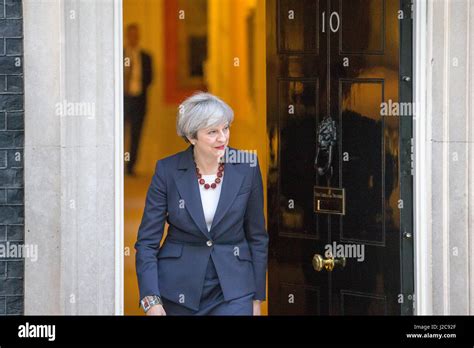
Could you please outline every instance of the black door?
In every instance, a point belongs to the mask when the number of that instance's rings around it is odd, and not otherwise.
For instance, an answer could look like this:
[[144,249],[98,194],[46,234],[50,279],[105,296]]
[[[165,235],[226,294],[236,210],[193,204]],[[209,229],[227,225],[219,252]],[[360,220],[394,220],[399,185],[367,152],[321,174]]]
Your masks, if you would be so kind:
[[268,184],[268,228],[270,236],[269,283],[269,314],[341,315],[412,314],[413,302],[412,211],[410,160],[411,116],[409,100],[411,93],[411,38],[411,8],[403,0],[267,0],[267,124],[270,148]]

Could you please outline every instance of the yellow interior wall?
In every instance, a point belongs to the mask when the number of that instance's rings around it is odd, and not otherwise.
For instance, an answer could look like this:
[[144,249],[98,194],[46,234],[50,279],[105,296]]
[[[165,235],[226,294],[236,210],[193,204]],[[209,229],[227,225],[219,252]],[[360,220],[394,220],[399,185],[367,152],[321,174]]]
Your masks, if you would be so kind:
[[154,72],[153,81],[148,92],[148,110],[143,128],[139,155],[136,167],[137,172],[147,175],[153,174],[156,160],[180,151],[185,147],[184,142],[177,136],[175,124],[177,105],[171,105],[164,103],[164,91],[165,87],[164,78],[165,61],[164,52],[163,0],[123,0],[123,9],[124,28],[131,23],[136,23],[140,25],[141,38],[140,45],[152,55]]
[[[208,43],[208,61],[205,68],[209,92],[219,96],[233,108],[235,116],[231,129],[230,146],[241,149],[257,151],[263,178],[264,191],[266,194],[267,161],[266,118],[265,19],[265,0],[209,0],[208,12],[209,16]],[[188,146],[176,134],[175,121],[177,105],[168,105],[163,102],[164,80],[164,53],[163,0],[123,0],[124,28],[130,23],[135,22],[139,24],[141,29],[141,46],[152,55],[154,67],[154,80],[149,91],[148,113],[145,120],[139,157],[137,163],[137,172],[151,176],[157,159],[164,157],[182,150]],[[252,103],[249,94],[247,74],[247,37],[246,16],[251,8],[256,8],[256,18],[254,59],[256,59],[254,82],[256,106]],[[126,274],[125,281],[136,284],[136,280]],[[124,297],[133,296],[135,303],[137,294],[127,291]],[[262,306],[262,315],[267,313],[267,300]],[[239,57],[240,66],[234,66],[234,57]],[[125,233],[136,235],[137,231],[127,231],[127,221]],[[137,287],[128,285],[126,289]],[[134,258],[133,249],[130,257]],[[265,212],[267,205],[265,196]],[[127,201],[127,187],[125,198]]]

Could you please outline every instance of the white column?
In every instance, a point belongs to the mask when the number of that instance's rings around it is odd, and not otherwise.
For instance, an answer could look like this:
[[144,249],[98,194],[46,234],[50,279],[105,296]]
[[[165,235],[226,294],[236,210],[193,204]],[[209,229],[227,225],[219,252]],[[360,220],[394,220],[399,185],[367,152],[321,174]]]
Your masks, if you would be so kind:
[[[440,314],[465,315],[474,313],[473,293],[474,289],[473,259],[474,255],[473,242],[474,222],[473,218],[474,204],[473,176],[474,172],[473,143],[473,92],[472,87],[474,80],[473,67],[474,4],[468,0],[446,1],[427,1],[427,29],[426,33],[427,53],[425,62],[426,72],[426,103],[425,113],[417,115],[418,138],[417,143],[417,159],[418,207],[427,208],[426,212],[417,213],[417,218],[425,220],[417,225],[418,229],[416,233],[421,241],[428,243],[425,254],[418,254],[418,258],[426,257],[426,262],[417,262],[423,266],[417,272],[426,272],[430,277],[417,276],[423,297],[416,300],[426,303],[419,314]],[[417,244],[417,251],[424,248]],[[432,284],[426,284],[427,278]],[[425,284],[419,281],[424,278]],[[426,165],[426,159],[431,161]]]
[[122,92],[121,88],[122,34],[121,1],[60,0],[48,1],[24,0],[25,104],[25,243],[38,245],[39,261],[25,263],[25,314],[107,314],[122,313],[123,294],[122,221],[123,216],[122,129]]

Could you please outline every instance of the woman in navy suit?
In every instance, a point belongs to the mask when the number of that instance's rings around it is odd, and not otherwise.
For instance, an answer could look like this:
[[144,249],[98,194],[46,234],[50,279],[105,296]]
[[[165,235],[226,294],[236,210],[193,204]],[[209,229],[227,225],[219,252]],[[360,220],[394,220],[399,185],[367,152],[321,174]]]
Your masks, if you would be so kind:
[[[237,150],[228,146],[230,135],[229,128],[234,118],[232,109],[224,102],[212,94],[199,92],[187,99],[180,105],[177,117],[177,134],[190,144],[186,150],[158,161],[147,195],[145,208],[136,243],[136,266],[141,303],[147,315],[260,315],[260,303],[266,299],[266,273],[268,253],[268,235],[265,228],[262,179],[257,157],[248,152]],[[160,248],[166,220],[169,225],[167,237]]]

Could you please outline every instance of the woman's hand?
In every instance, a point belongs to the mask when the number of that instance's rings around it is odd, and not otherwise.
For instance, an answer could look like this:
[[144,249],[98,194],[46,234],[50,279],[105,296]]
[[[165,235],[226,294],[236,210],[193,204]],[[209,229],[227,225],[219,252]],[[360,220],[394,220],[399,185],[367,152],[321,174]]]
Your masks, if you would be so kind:
[[259,300],[254,300],[253,303],[253,315],[256,316],[260,316],[261,314],[261,301]]
[[158,304],[153,306],[146,312],[147,317],[148,316],[154,315],[159,316],[166,316],[166,313],[163,306]]

